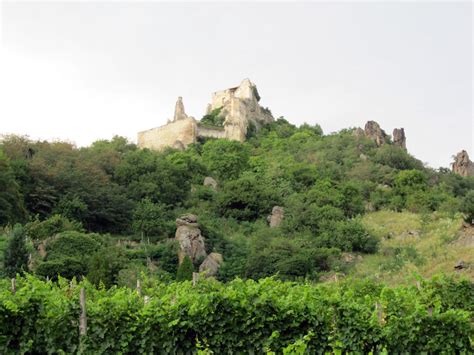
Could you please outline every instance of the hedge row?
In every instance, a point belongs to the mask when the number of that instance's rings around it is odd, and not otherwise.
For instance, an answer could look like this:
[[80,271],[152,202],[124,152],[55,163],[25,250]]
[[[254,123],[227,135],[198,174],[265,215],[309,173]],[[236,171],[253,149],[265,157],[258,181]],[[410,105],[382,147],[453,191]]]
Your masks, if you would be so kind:
[[[9,280],[0,280],[0,353],[146,353],[196,353],[196,341],[217,353],[250,353],[281,349],[305,336],[309,353],[387,351],[391,353],[407,352],[412,353],[428,352],[469,353],[473,351],[474,285],[468,281],[456,281],[444,278],[423,281],[417,286],[389,287],[365,281],[324,284],[300,284],[264,279],[257,282],[237,280],[224,285],[215,281],[201,281],[194,288],[190,282],[163,284],[147,281],[143,282],[141,296],[135,290],[124,288],[97,289],[86,281],[78,283],[60,279],[58,283],[46,282],[28,276],[17,280],[17,293],[12,293]],[[86,288],[87,334],[79,337],[79,288]]]

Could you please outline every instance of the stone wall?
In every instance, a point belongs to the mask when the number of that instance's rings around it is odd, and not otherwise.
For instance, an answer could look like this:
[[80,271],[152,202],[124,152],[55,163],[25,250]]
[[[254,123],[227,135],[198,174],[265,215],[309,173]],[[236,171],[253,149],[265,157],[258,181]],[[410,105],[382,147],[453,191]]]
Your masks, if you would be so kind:
[[275,121],[270,112],[259,105],[259,97],[256,86],[249,79],[245,79],[236,87],[216,92],[212,95],[212,102],[207,107],[207,113],[219,108],[221,109],[220,113],[224,120],[223,128],[215,128],[204,126],[199,126],[197,121],[192,117],[187,115],[184,108],[183,100],[180,96],[175,106],[175,113],[172,121],[163,126],[138,133],[138,146],[141,148],[147,148],[155,150],[161,150],[167,147],[172,147],[182,149],[186,148],[188,145],[196,142],[198,137],[222,138],[244,142],[246,138],[248,128],[251,123],[258,129],[264,124]]
[[172,122],[160,127],[144,131],[138,133],[138,148],[148,148],[154,150],[161,150],[167,147],[184,148],[188,145],[196,142],[198,129],[197,126],[197,122],[192,118],[185,118]]
[[198,125],[197,128],[197,136],[199,137],[214,138],[226,138],[226,132],[224,128],[225,127],[219,127],[214,128],[206,126]]

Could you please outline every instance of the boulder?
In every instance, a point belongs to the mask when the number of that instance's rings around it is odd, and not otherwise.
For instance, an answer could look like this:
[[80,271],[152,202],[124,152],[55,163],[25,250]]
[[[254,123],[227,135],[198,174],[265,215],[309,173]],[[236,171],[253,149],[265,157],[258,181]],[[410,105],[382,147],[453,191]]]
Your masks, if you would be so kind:
[[284,208],[280,206],[274,206],[272,210],[272,214],[267,217],[267,220],[271,228],[278,227],[279,227],[284,217]]
[[204,272],[206,277],[212,277],[216,276],[221,265],[223,261],[223,259],[222,254],[213,252],[214,253],[210,253],[202,263],[199,268],[199,272]]
[[217,189],[217,185],[218,185],[216,180],[211,177],[207,176],[209,177],[205,177],[203,184],[205,186],[207,186],[215,190]]
[[380,128],[379,124],[377,122],[373,121],[368,121],[365,126],[364,132],[366,137],[374,141],[378,147],[379,147],[386,143],[388,137],[384,130]]
[[186,255],[190,257],[193,262],[202,257],[206,257],[205,244],[204,238],[201,234],[201,231],[197,222],[197,216],[191,214],[187,214],[176,219],[177,230],[176,231],[175,238],[179,243],[179,249],[178,254],[180,265]]
[[365,133],[363,129],[359,127],[358,127],[354,129],[352,134],[356,137],[364,137],[365,135]]
[[455,161],[452,164],[452,170],[453,172],[462,176],[474,176],[474,164],[469,158],[467,151],[463,150],[457,154],[454,158]]
[[467,266],[466,264],[463,260],[459,260],[454,267],[454,269],[459,270],[467,268]]
[[404,130],[404,128],[400,128],[400,129],[395,128],[393,131],[393,144],[402,148],[406,150],[406,138]]

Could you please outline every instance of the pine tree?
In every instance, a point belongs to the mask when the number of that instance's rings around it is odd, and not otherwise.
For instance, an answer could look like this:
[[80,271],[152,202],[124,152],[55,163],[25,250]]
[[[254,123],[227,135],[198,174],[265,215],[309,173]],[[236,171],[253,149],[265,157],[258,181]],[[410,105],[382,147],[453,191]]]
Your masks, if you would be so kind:
[[176,281],[181,281],[192,280],[193,270],[194,272],[194,267],[192,262],[190,258],[186,255],[182,262],[179,266],[177,272]]
[[5,274],[10,277],[14,277],[18,273],[22,273],[28,269],[28,264],[29,254],[25,242],[25,235],[23,227],[19,225],[16,225],[13,230],[11,239],[4,253],[4,266]]

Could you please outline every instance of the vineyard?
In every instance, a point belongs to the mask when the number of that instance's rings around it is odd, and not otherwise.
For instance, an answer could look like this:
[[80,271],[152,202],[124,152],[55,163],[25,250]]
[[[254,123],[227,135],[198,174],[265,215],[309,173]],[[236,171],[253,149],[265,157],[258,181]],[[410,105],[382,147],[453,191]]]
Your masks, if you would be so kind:
[[[456,280],[444,277],[416,281],[412,286],[390,287],[368,281],[347,281],[323,284],[284,282],[269,278],[258,281],[236,279],[226,284],[211,280],[203,280],[194,285],[189,281],[166,284],[150,279],[143,280],[139,289],[123,288],[97,288],[86,281],[78,282],[61,279],[56,283],[28,276],[17,278],[14,290],[9,280],[0,280],[0,353],[131,353],[138,354],[161,353],[194,353],[205,347],[207,353],[226,353],[277,352],[292,344],[301,342],[309,353],[372,352],[407,353],[473,353],[474,284],[466,280]],[[86,297],[85,308],[81,310],[80,300],[81,288]],[[86,317],[87,325],[79,331],[81,314]]]

